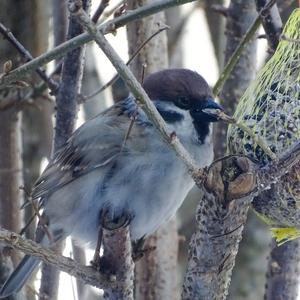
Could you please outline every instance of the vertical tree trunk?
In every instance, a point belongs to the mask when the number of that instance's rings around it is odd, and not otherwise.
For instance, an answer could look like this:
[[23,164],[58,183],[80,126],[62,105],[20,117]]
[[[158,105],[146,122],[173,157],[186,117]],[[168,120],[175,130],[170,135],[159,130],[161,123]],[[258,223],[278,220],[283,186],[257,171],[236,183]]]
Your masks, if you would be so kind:
[[131,242],[130,238],[129,227],[124,228],[122,227],[112,231],[103,229],[103,236],[104,256],[103,256],[108,263],[108,267],[113,274],[118,274],[116,279],[117,285],[112,289],[108,288],[104,290],[104,299],[111,300],[134,300],[133,290],[134,266],[132,259]]
[[[143,68],[145,66],[145,76],[161,69],[168,67],[168,58],[167,39],[165,31],[150,41],[140,52],[131,64],[131,69],[139,81],[141,81],[144,73]],[[163,12],[151,16],[128,24],[127,27],[127,31],[129,54],[131,56],[137,48],[140,45],[152,34],[158,30],[165,22],[165,17]],[[148,0],[128,0],[128,9],[133,9],[152,2]]]
[[[77,95],[80,91],[81,85],[84,51],[85,47],[81,47],[69,52],[64,59],[60,85],[58,93],[56,97],[56,122],[53,152],[54,153],[61,147],[62,147],[74,130],[77,113]],[[52,267],[43,264],[42,271],[42,277],[40,291],[40,299],[49,298],[53,300],[57,298],[59,282],[59,271]],[[80,25],[74,17],[70,17],[67,38],[69,39],[82,33],[83,31]],[[90,4],[89,0],[83,1],[83,6],[85,10],[89,10]],[[61,252],[62,246],[58,245],[56,250]]]
[[[97,69],[95,63],[96,59],[97,59],[93,52],[92,45],[88,45],[86,51],[85,68],[83,76],[82,89],[82,94],[87,95],[91,94],[93,92],[103,85],[103,82],[98,74]],[[84,115],[86,120],[93,118],[107,107],[105,92],[101,92],[101,93],[88,100],[88,102],[84,103],[83,106]]]
[[[0,111],[1,126],[0,127],[0,181],[0,226],[16,232],[18,232],[20,228],[20,206],[23,196],[22,190],[20,188],[23,184],[22,180],[21,139],[21,113],[13,107],[10,110]],[[0,253],[0,285],[3,284],[11,269],[12,265],[8,256],[5,255],[5,251]],[[18,259],[14,251],[11,256],[15,265]]]
[[[42,97],[34,99],[38,106],[25,107],[23,110],[23,143],[24,179],[24,183],[27,191],[30,191],[35,181],[40,174],[40,167],[42,159],[46,157],[49,159],[51,151],[51,144],[53,136],[52,116],[54,107],[49,101],[46,100]],[[32,29],[20,37],[23,45],[29,50],[33,57],[35,57],[46,51],[48,47],[49,28],[50,8],[49,3],[36,0],[35,1],[25,2],[27,12],[22,14],[27,16],[23,21],[23,27]],[[35,225],[34,221],[28,227],[25,234],[27,238],[34,239]],[[33,207],[30,205],[25,208],[25,223],[34,215]],[[34,81],[40,81],[40,77],[34,76]]]
[[[253,238],[257,232],[261,232],[262,235],[266,235],[266,239],[268,242],[268,235],[265,230],[261,229],[254,215],[250,213],[250,219],[244,233],[247,236],[242,240],[236,262],[237,264],[234,269],[228,299],[250,299],[254,296],[260,299],[262,296],[264,281],[262,277],[263,268],[267,265],[259,262],[264,261],[267,250],[267,243],[260,244],[261,239]],[[226,112],[232,115],[240,98],[254,77],[256,69],[256,42],[254,39],[245,49],[237,65],[234,69],[224,86],[220,96],[220,101]],[[255,2],[251,0],[232,0],[227,10],[226,27],[226,33],[227,37],[225,55],[225,64],[229,59],[256,16]],[[215,131],[215,153],[216,157],[223,156],[226,152],[226,139],[227,127],[223,124],[217,124]],[[210,19],[214,13],[210,11],[208,6],[207,13],[212,35],[216,35],[212,29],[213,22]],[[221,43],[214,42],[215,47]],[[248,253],[256,253],[255,257]],[[222,4],[220,0],[214,3]],[[220,53],[217,49],[216,54]],[[243,257],[243,261],[239,258]]]
[[[205,0],[205,13],[207,21],[214,50],[217,61],[218,62],[219,70],[221,70],[224,64],[224,55],[225,41],[226,41],[224,33],[225,29],[225,22],[224,17],[212,9],[212,6],[215,5],[223,6],[224,4],[224,0]],[[228,61],[228,56],[227,59]]]
[[268,264],[267,281],[266,285],[265,300],[293,300],[297,298],[299,291],[299,278],[300,268],[299,264],[300,258],[300,245],[298,240],[294,241],[288,242],[278,247],[274,241],[272,241],[271,246],[272,251],[271,251]]
[[247,222],[244,229],[243,238],[240,244],[236,260],[236,264],[233,271],[229,293],[227,300],[244,300],[263,299],[265,288],[265,284],[266,280],[265,276],[265,272],[268,263],[267,258],[269,254],[269,245],[271,238],[269,230],[266,225],[261,222],[253,212],[249,212]]
[[[160,229],[152,236],[147,241],[145,247],[153,246],[157,249],[149,253],[136,264],[136,274],[135,299],[179,299],[177,275],[178,237],[176,223],[175,219]],[[160,35],[151,40],[132,63],[131,68],[138,80],[142,81],[143,76],[168,67],[167,46],[167,38],[165,33],[161,33]],[[131,23],[127,25],[127,33],[129,45],[129,54],[131,55],[142,42],[159,29],[159,24],[164,24],[165,20],[164,13],[162,12],[153,16]],[[128,3],[129,9],[134,9],[152,1],[146,0],[130,0]]]
[[242,158],[228,156],[227,158],[217,161],[210,166],[208,178],[204,183],[204,194],[199,202],[196,215],[197,230],[193,235],[190,243],[188,265],[183,288],[182,299],[226,299],[230,282],[231,276],[242,235],[244,225],[246,221],[248,209],[252,199],[248,196],[238,199],[232,196],[228,186],[234,186],[235,180],[238,188],[241,185],[236,180],[239,176],[240,166],[244,166],[248,170],[252,169],[251,163]]
[[[169,9],[165,11],[166,21],[167,25],[171,28],[167,30],[167,37],[168,45],[167,43],[168,49],[169,67],[174,68],[183,68],[183,45],[180,41],[182,34],[183,28],[179,28],[182,26],[184,27],[186,23],[186,20],[183,20],[184,16],[182,12],[182,8],[180,6],[174,7]],[[178,35],[179,32],[179,37]]]
[[[15,106],[6,110],[0,110],[0,118],[1,122],[0,131],[0,226],[18,232],[21,224],[20,205],[23,201],[23,193],[20,187],[23,186],[22,161],[21,124],[21,114],[18,107]],[[20,7],[16,10],[16,1],[6,0],[1,3],[0,19],[17,37],[26,36],[28,32],[27,26],[24,26],[24,13],[26,16],[26,5],[20,3]],[[18,255],[13,251],[11,257],[2,248],[0,254],[0,285],[2,285],[9,274],[13,267],[12,260],[15,265],[18,260]],[[13,63],[13,67],[16,67],[18,62],[17,60],[18,54],[8,41],[1,38],[0,45],[0,51],[1,55],[0,62],[1,69],[4,62],[11,59]],[[0,95],[0,102],[5,97],[9,100],[14,101],[13,98],[22,98],[22,93],[12,88],[7,94],[3,90]],[[20,294],[19,296],[13,296],[9,299],[26,299],[25,295]]]

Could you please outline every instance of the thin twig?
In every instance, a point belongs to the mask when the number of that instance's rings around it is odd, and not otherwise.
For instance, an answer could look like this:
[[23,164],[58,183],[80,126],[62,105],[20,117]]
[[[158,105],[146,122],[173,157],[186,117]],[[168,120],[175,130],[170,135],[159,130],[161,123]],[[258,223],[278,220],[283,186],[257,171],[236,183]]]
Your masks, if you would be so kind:
[[129,137],[133,127],[135,121],[137,116],[137,109],[133,114],[131,118],[129,126],[127,130],[123,141],[122,146],[120,150],[120,154],[123,151],[126,145],[126,143]]
[[49,240],[49,242],[53,242],[53,237],[49,230],[47,225],[42,216],[40,213],[39,209],[36,204],[35,201],[33,201],[31,196],[28,196],[29,200],[33,208],[34,212],[34,213],[37,217],[39,221],[40,226],[47,236]]
[[101,1],[92,18],[92,22],[94,22],[96,24],[99,19],[103,13],[105,9],[109,4],[109,1],[111,0],[101,0]]
[[[30,61],[34,58],[33,57],[30,53],[16,38],[11,31],[7,28],[0,22],[0,32],[16,49],[21,55],[23,55],[26,60],[26,62]],[[54,80],[47,76],[46,71],[41,68],[40,67],[36,69],[36,72],[40,77],[48,86],[54,95],[57,91],[59,86],[57,82],[54,81]]]
[[[33,71],[39,67],[55,59],[61,58],[68,52],[81,46],[86,43],[90,42],[92,38],[88,33],[84,33],[67,41],[47,52],[27,63],[10,72],[5,76],[0,79],[0,89],[15,81],[25,77],[28,73]],[[112,20],[98,26],[98,30],[105,34],[109,33],[127,24],[128,23],[154,14],[165,9],[184,4],[196,1],[197,0],[158,0],[122,15]]]
[[88,16],[82,9],[79,9],[72,12],[77,16],[78,20],[94,39],[99,46],[109,59],[114,66],[137,100],[141,105],[143,110],[158,130],[162,138],[176,153],[180,157],[187,167],[191,175],[199,180],[203,172],[198,166],[195,160],[190,155],[178,139],[167,127],[163,119],[150,99],[140,84],[130,70],[105,38],[104,36],[95,26],[90,20]]
[[[88,100],[92,98],[98,94],[102,92],[107,88],[115,83],[118,79],[120,77],[118,73],[115,76],[105,84],[99,89],[86,96],[82,96],[82,94],[79,101],[79,103],[84,103]],[[157,35],[163,31],[169,29],[169,26],[165,25],[163,25],[165,26],[159,29],[143,42],[136,50],[130,58],[126,63],[127,67],[139,53],[145,46],[147,44]]]
[[73,276],[87,284],[100,288],[104,288],[111,287],[115,285],[115,278],[112,276],[109,278],[98,271],[90,267],[80,265],[70,258],[60,255],[49,249],[44,248],[35,242],[24,238],[17,234],[4,229],[0,227],[0,241],[8,244],[14,248],[20,250],[29,255],[31,255],[39,258],[46,263],[53,266],[62,271],[67,273],[71,276]]
[[260,16],[267,10],[271,8],[273,4],[277,1],[273,0],[270,0],[266,5],[260,12],[246,33],[236,49],[229,60],[228,61],[214,87],[213,88],[213,94],[217,96],[219,95],[222,89],[225,82],[230,75],[233,69],[236,65],[241,56],[242,53],[245,47],[250,40],[251,40],[258,29],[261,22]]
[[124,6],[125,0],[122,0],[120,1],[110,8],[110,7],[106,10],[104,12],[100,18],[99,21],[100,24],[107,20],[111,15],[115,13],[116,10],[123,6]]

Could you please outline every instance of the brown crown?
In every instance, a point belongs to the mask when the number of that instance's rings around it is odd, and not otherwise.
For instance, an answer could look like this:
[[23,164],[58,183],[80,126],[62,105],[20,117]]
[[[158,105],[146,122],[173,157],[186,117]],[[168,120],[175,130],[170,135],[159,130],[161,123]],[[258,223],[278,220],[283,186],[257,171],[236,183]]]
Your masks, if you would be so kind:
[[212,96],[212,92],[204,78],[196,72],[186,69],[168,69],[156,72],[148,76],[145,80],[143,86],[147,93],[149,97],[153,100],[170,101],[174,102],[178,98],[183,97],[188,98],[192,101],[200,101]]

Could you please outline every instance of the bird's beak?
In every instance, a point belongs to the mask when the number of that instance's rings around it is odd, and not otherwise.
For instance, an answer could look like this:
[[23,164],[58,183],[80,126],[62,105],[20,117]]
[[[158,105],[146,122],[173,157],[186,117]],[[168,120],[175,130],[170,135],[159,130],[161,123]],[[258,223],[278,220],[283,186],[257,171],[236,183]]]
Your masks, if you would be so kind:
[[224,110],[222,106],[217,103],[212,99],[208,99],[210,100],[205,100],[204,105],[202,109],[202,112],[206,114],[212,118],[213,119],[209,122],[215,122],[220,120],[220,112],[221,114]]
[[197,121],[213,122],[220,121],[220,116],[219,118],[220,113],[224,111],[222,107],[222,106],[217,103],[212,99],[206,99],[208,100],[199,101],[199,105],[191,110],[191,114],[193,118]]

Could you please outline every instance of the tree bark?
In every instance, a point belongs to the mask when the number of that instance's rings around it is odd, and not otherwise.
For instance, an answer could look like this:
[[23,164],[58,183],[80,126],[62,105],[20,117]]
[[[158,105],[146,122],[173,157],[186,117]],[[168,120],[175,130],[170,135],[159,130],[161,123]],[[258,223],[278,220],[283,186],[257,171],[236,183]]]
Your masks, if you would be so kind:
[[[22,117],[18,107],[14,106],[6,110],[0,110],[0,118],[1,122],[0,131],[0,226],[15,231],[20,230],[21,222],[20,206],[23,201],[23,192],[21,188],[23,184],[21,127]],[[16,1],[7,1],[1,2],[0,20],[18,37],[26,36],[28,29],[24,24],[25,21],[23,17],[26,12],[26,5],[21,5],[16,11]],[[12,251],[8,251],[1,246],[0,259],[0,285],[2,285],[13,268],[19,260],[19,255]],[[1,54],[0,63],[1,69],[6,60],[12,60],[14,68],[18,63],[18,53],[9,42],[1,37],[0,50]],[[8,88],[0,92],[0,102],[5,98],[14,102],[13,98],[22,99],[22,93],[12,88]],[[19,295],[10,297],[9,299],[27,299],[23,293]]]
[[[262,298],[264,282],[262,276],[266,264],[262,263],[266,255],[267,249],[267,243],[260,243],[253,237],[259,230],[265,237],[268,242],[268,235],[266,230],[259,229],[261,224],[256,220],[256,216],[250,213],[249,226],[246,225],[245,236],[241,243],[235,267],[233,271],[232,280],[228,299],[251,299],[255,290],[255,294],[258,299]],[[220,101],[226,112],[230,114],[234,113],[237,103],[253,78],[256,70],[256,41],[254,40],[248,44],[239,61],[226,82],[221,93]],[[225,55],[225,64],[229,59],[256,16],[256,10],[254,1],[239,1],[233,0],[230,4],[227,10],[226,25],[226,33],[227,37]],[[215,151],[216,157],[220,157],[226,154],[226,140],[227,126],[223,124],[217,124],[215,131]],[[256,253],[255,257],[248,253]],[[239,279],[244,278],[244,280]]]
[[[176,221],[175,220],[161,228],[152,236],[148,240],[145,245],[145,248],[154,246],[156,249],[137,262],[135,272],[136,276],[135,289],[135,299],[179,299],[177,272],[178,240]],[[168,67],[167,44],[167,37],[165,31],[153,39],[145,46],[134,60],[130,67],[136,77],[140,82],[149,74]],[[129,55],[131,56],[138,46],[152,34],[159,29],[159,24],[165,24],[165,17],[163,11],[157,14],[129,24],[127,26],[127,33],[129,48]],[[151,2],[148,0],[129,0],[128,5],[129,9],[133,9]]]
[[181,7],[174,7],[165,11],[166,21],[167,25],[171,28],[167,30],[168,52],[169,63],[169,67],[174,68],[183,68],[183,45],[181,41],[182,32],[185,27],[187,20],[184,19],[185,17],[182,12]]
[[217,61],[218,62],[219,70],[221,70],[224,64],[224,53],[225,43],[226,41],[224,33],[225,21],[223,16],[212,9],[213,4],[214,5],[218,5],[222,7],[224,4],[224,0],[205,0],[205,14],[207,21],[208,26],[210,33],[210,35],[214,50]]
[[[163,32],[149,42],[140,52],[131,64],[130,67],[137,79],[142,83],[142,77],[167,67],[168,66],[167,47],[167,42],[166,33]],[[165,24],[165,20],[164,11],[151,16],[128,24],[127,27],[127,32],[129,52],[129,57],[133,54],[137,47],[143,43],[148,37],[159,29],[161,24]],[[127,8],[131,10],[141,6],[152,2],[148,0],[129,0]],[[142,69],[144,65],[145,70]]]
[[[92,45],[88,45],[86,51],[85,67],[83,76],[82,87],[82,94],[87,95],[91,94],[93,92],[103,85],[103,83],[97,71],[95,63],[96,57],[93,52]],[[97,115],[107,107],[106,96],[105,90],[99,94],[90,99],[85,103],[83,104],[83,108],[85,120],[91,119]]]
[[269,230],[266,225],[262,223],[252,211],[250,211],[247,220],[243,234],[243,238],[240,244],[238,253],[236,259],[235,267],[234,267],[230,285],[227,300],[244,300],[263,299],[265,291],[265,282],[266,284],[265,272],[268,263],[267,258],[269,254],[269,244],[271,240],[271,236]]
[[134,265],[132,259],[131,242],[130,235],[128,227],[124,228],[122,227],[114,231],[104,230],[103,235],[104,252],[103,256],[108,265],[109,272],[116,275],[116,279],[117,285],[113,288],[108,288],[104,290],[104,299],[111,300],[117,300],[121,299],[128,300],[134,300],[133,291]]
[[299,288],[299,278],[300,268],[299,264],[300,258],[300,245],[299,240],[295,240],[286,243],[278,247],[274,241],[272,241],[271,246],[271,251],[268,264],[267,281],[266,285],[265,300],[292,300],[297,299]]
[[[24,179],[24,183],[27,191],[31,191],[33,184],[40,174],[41,159],[45,158],[49,159],[51,151],[51,144],[53,136],[52,115],[54,111],[54,107],[49,101],[45,101],[44,96],[48,96],[46,91],[44,95],[33,100],[38,106],[28,106],[23,108],[23,143]],[[37,0],[29,2],[26,2],[27,12],[22,25],[27,28],[31,28],[31,32],[20,36],[22,43],[25,47],[35,57],[46,51],[48,46],[49,29],[50,7],[49,3]],[[25,233],[27,238],[34,239],[35,225],[33,221],[28,227]],[[25,209],[25,223],[30,220],[34,212],[33,207],[29,204]],[[31,81],[38,82],[39,78],[35,75]]]
[[[54,153],[65,144],[65,143],[74,130],[77,113],[77,94],[80,92],[82,76],[84,51],[85,47],[81,47],[69,52],[66,56],[63,63],[61,79],[59,90],[56,99],[56,123],[54,139],[53,152]],[[59,271],[53,267],[43,264],[42,269],[42,277],[40,291],[40,299],[50,298],[54,300],[57,298],[59,281]],[[83,31],[81,25],[77,22],[75,18],[71,16],[69,19],[69,24],[68,28],[67,39],[70,39],[82,33]],[[89,10],[90,4],[90,0],[86,0],[82,2],[85,10]],[[63,244],[58,244],[56,247],[56,251],[61,252],[63,248]]]
[[188,265],[183,288],[182,299],[225,299],[228,293],[231,275],[238,249],[239,243],[242,237],[243,228],[246,221],[248,209],[251,201],[251,197],[232,197],[229,187],[232,186],[239,188],[240,183],[238,183],[239,173],[238,169],[242,165],[245,172],[252,172],[253,167],[243,159],[229,157],[213,164],[210,168],[208,178],[204,184],[204,195],[199,203],[196,216],[197,229],[192,238],[190,244]]
[[[20,207],[23,196],[23,191],[19,188],[23,185],[22,168],[22,162],[21,157],[22,153],[21,144],[21,113],[14,108],[4,111],[0,111],[1,126],[0,127],[0,183],[0,226],[16,232],[20,229],[21,222],[20,213]],[[12,270],[12,264],[8,256],[5,251],[1,251],[0,258],[0,284],[3,284],[7,276]],[[14,251],[11,257],[15,265],[18,261],[18,257]]]

